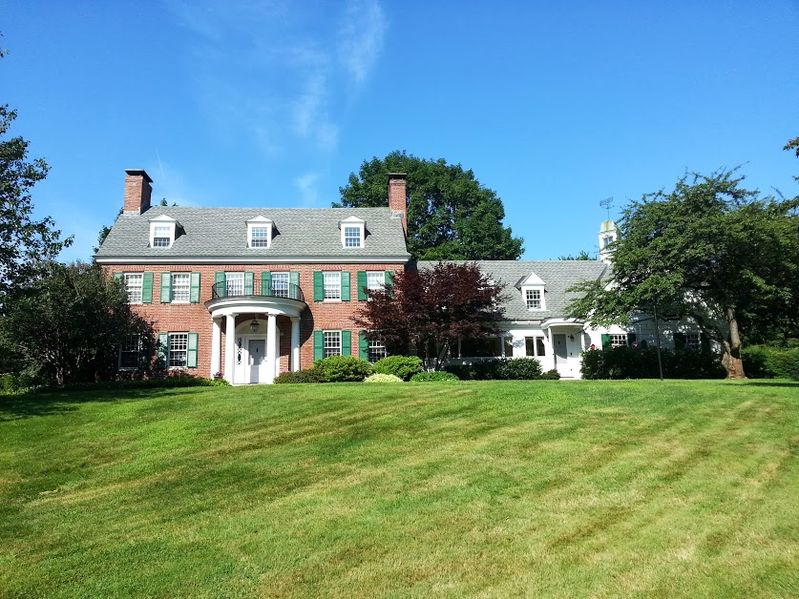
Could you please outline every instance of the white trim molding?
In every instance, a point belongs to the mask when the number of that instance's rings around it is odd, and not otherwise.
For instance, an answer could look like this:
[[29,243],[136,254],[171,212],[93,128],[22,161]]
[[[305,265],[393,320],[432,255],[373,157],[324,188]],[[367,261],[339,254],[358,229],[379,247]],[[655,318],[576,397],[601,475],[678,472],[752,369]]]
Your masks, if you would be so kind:
[[223,257],[213,256],[208,257],[192,256],[183,257],[179,256],[131,256],[95,257],[95,262],[99,264],[252,264],[288,263],[307,264],[315,263],[326,264],[362,264],[366,263],[405,264],[410,260],[410,256],[318,256],[254,256]]

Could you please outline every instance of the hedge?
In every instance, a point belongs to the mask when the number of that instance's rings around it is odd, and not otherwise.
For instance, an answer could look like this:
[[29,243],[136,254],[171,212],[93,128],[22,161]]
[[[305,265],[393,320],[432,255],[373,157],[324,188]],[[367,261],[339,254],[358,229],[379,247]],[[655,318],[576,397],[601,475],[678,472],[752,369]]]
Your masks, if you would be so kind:
[[[655,348],[640,349],[625,347],[600,349],[583,352],[581,371],[584,379],[624,379],[659,378],[657,352]],[[687,350],[661,350],[664,377],[670,378],[691,379],[710,379],[723,378],[727,375],[720,363],[719,356],[712,353]]]
[[455,374],[460,380],[532,380],[541,378],[542,374],[540,363],[534,358],[499,358],[479,361],[469,364],[450,364],[445,367],[445,371]]
[[416,356],[402,356],[396,355],[386,357],[376,362],[373,366],[374,372],[384,374],[391,374],[397,376],[405,381],[410,380],[412,376],[423,371],[422,360]]
[[754,345],[742,348],[742,356],[746,375],[751,378],[787,378],[799,381],[799,347],[782,348],[760,345]]
[[457,376],[449,372],[439,371],[434,372],[420,372],[411,377],[411,382],[436,382],[457,381],[459,380]]
[[315,362],[313,369],[318,372],[322,382],[357,382],[362,381],[373,372],[372,366],[368,361],[362,360],[353,356],[331,356]]

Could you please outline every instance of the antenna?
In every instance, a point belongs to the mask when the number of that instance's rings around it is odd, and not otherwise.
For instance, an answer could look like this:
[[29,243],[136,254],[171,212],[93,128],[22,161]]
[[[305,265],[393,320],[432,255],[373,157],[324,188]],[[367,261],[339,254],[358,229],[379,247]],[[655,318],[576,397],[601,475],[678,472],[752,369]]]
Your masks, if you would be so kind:
[[608,220],[610,220],[610,210],[614,203],[614,199],[612,196],[599,201],[599,205],[603,208],[606,209],[607,213]]

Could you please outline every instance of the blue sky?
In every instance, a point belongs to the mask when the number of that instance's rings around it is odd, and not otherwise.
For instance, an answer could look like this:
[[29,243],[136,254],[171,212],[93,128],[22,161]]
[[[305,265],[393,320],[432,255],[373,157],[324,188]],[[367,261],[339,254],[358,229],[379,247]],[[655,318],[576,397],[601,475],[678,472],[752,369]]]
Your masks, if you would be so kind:
[[768,192],[773,186],[793,196],[799,161],[780,148],[799,131],[799,1],[762,2],[433,2],[361,0],[326,2],[167,0],[147,2],[5,2],[1,43],[10,53],[0,64],[0,99],[20,112],[13,132],[30,139],[32,155],[45,157],[53,170],[33,191],[38,215],[51,215],[64,233],[76,236],[64,259],[89,259],[100,226],[112,222],[122,202],[123,169],[144,166],[154,179],[154,196],[184,205],[309,207],[328,206],[363,160],[401,148],[418,156],[459,162],[504,199],[507,223],[524,239],[525,259],[544,259],[584,249],[595,251],[597,226],[606,214],[597,202],[612,195],[617,204],[672,184],[686,169],[704,171],[740,165],[749,185]]

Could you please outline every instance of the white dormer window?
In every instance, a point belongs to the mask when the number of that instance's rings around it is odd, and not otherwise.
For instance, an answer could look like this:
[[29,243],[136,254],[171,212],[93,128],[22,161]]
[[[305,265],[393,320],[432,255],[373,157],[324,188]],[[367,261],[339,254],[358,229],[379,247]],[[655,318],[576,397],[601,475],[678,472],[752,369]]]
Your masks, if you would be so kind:
[[521,290],[523,299],[528,310],[533,311],[545,310],[545,288],[544,281],[533,272],[531,275],[521,283]]
[[273,224],[271,220],[261,216],[247,221],[247,242],[249,248],[269,248],[271,244]]
[[176,223],[175,219],[165,215],[161,215],[150,220],[150,247],[157,248],[170,248],[175,240]]
[[365,221],[354,217],[349,217],[341,222],[340,226],[341,230],[341,240],[343,248],[360,248],[364,247],[365,229]]

